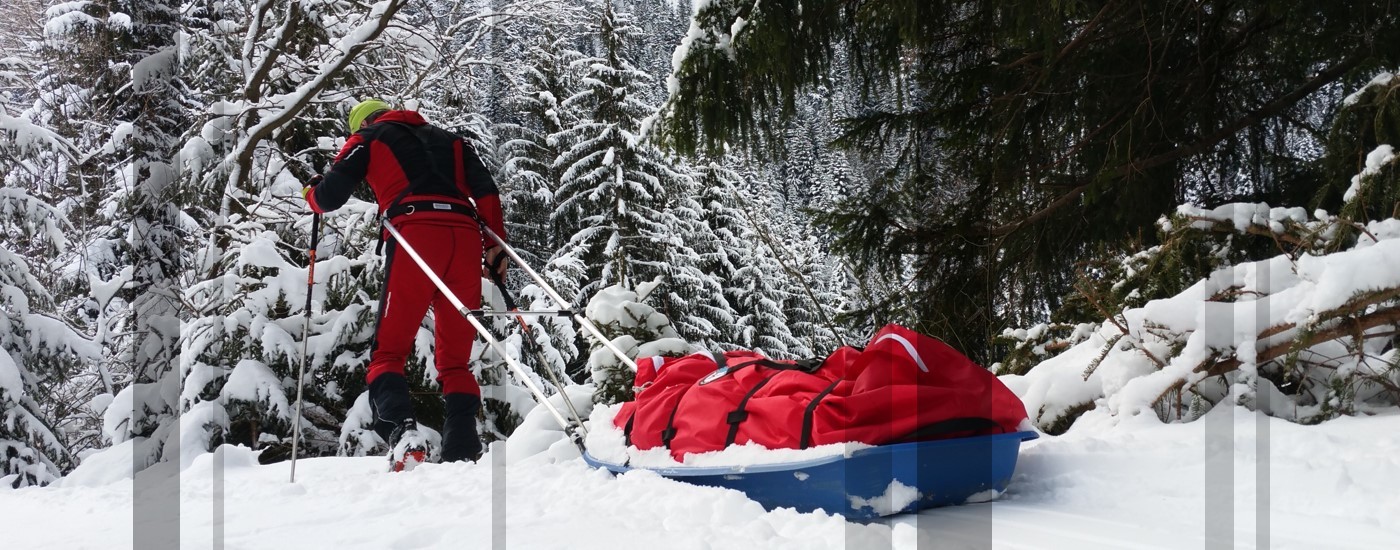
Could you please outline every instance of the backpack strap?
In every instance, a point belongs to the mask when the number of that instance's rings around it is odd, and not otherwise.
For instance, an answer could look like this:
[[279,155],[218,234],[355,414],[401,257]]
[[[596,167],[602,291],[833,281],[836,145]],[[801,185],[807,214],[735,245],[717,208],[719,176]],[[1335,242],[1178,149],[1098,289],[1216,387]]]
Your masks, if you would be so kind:
[[729,428],[726,438],[725,446],[727,447],[735,442],[740,425],[748,418],[749,413],[746,409],[747,402],[771,380],[783,371],[798,371],[810,374],[820,367],[824,360],[809,359],[805,360],[799,360],[793,363],[784,363],[765,358],[743,363],[734,367],[731,371],[746,367],[766,367],[777,371],[763,379],[748,391],[740,401],[736,409],[728,414],[726,418]]
[[634,409],[633,415],[629,417],[623,429],[624,435],[624,442],[625,446],[631,446],[632,442],[630,436],[632,432],[634,423],[636,416],[636,412]]
[[[796,370],[811,373],[811,367],[809,361],[805,360],[800,360],[794,363],[785,363],[766,358],[747,361],[739,364],[731,368],[731,372],[745,367],[756,366],[766,367],[775,370],[783,371],[788,370]],[[820,365],[819,361],[816,365]]]
[[899,443],[919,441],[959,432],[977,432],[985,430],[996,429],[1001,432],[1006,433],[995,420],[982,417],[958,417],[944,420],[920,427],[893,442]]
[[[461,195],[462,180],[450,179],[444,176],[440,170],[440,166],[427,141],[422,134],[422,129],[427,126],[417,126],[399,121],[385,121],[384,123],[393,125],[401,128],[419,142],[421,149],[427,157],[432,174],[444,182],[452,182],[451,187]],[[391,218],[402,200],[416,191],[422,182],[409,180],[403,191],[392,200],[385,209],[385,219]],[[384,231],[381,230],[376,248],[376,254],[381,253],[384,240]],[[454,144],[454,158],[460,159],[460,137]],[[464,177],[464,170],[459,166],[456,175]],[[474,216],[476,211],[472,210],[470,215]]]

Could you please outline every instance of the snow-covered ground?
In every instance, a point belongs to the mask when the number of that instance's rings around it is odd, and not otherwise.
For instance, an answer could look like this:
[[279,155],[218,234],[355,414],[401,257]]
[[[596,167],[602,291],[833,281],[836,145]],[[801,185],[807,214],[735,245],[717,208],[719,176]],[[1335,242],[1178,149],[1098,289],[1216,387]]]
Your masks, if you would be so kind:
[[[507,464],[502,446],[480,464],[426,465],[405,474],[384,474],[382,458],[319,458],[298,462],[298,483],[289,484],[287,463],[260,467],[247,449],[225,448],[221,477],[216,477],[214,455],[199,456],[185,472],[179,486],[181,514],[135,526],[148,534],[173,533],[176,520],[182,548],[266,549],[271,548],[399,549],[414,548],[628,549],[1137,548],[1220,548],[1233,536],[1234,548],[1398,548],[1400,538],[1400,413],[1333,420],[1318,426],[1302,426],[1222,406],[1197,422],[1165,425],[1149,415],[1117,419],[1098,412],[1087,413],[1067,434],[1026,443],[1011,488],[997,502],[931,510],[870,525],[848,523],[838,516],[778,510],[767,513],[737,492],[682,484],[641,471],[613,477],[573,459],[558,460],[545,453]],[[103,485],[0,490],[0,537],[5,548],[132,548],[132,482],[127,480]],[[157,485],[149,498],[175,490]]]

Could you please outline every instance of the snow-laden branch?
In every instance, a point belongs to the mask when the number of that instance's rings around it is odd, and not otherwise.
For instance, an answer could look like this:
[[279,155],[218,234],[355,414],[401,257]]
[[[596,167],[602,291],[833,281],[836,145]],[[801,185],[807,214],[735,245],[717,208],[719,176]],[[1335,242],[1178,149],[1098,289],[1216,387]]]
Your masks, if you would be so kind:
[[76,159],[75,152],[76,148],[71,141],[53,131],[35,124],[26,118],[10,116],[0,107],[0,146],[6,145],[6,140],[22,151],[28,150],[38,147],[45,147],[53,150],[72,160]]
[[[1182,207],[1166,228],[1262,235],[1296,246],[1270,259],[1223,266],[1176,295],[1125,309],[1067,350],[1032,367],[1026,375],[1003,377],[1023,398],[1033,419],[1045,430],[1060,431],[1081,412],[1100,405],[1116,415],[1129,415],[1203,398],[1207,402],[1272,403],[1267,408],[1276,415],[1304,422],[1400,401],[1400,356],[1388,345],[1400,324],[1400,218],[1361,223],[1361,236],[1336,252],[1337,226],[1356,223],[1319,212],[1313,221],[1299,208],[1272,208],[1264,204],[1231,204],[1212,209]],[[1312,355],[1330,358],[1325,365],[1311,359]]]
[[[333,47],[340,53],[333,60],[323,63],[316,75],[299,86],[291,93],[272,99],[281,108],[264,118],[250,128],[234,149],[235,164],[224,195],[228,197],[234,188],[242,186],[250,176],[253,157],[257,144],[294,120],[311,101],[316,96],[326,89],[332,81],[354,62],[389,25],[398,11],[407,4],[409,0],[385,0],[374,4],[366,21],[341,38]],[[221,213],[226,214],[228,202],[226,198]]]
[[[264,86],[276,62],[288,46],[295,31],[302,17],[301,1],[288,2],[286,18],[278,29],[273,44],[256,69],[246,80],[243,94],[247,101],[255,103],[261,100]],[[249,38],[245,44],[243,59],[247,62],[252,60],[255,41],[255,32],[260,34],[262,20],[270,4],[268,0],[259,9],[254,24],[250,25]]]

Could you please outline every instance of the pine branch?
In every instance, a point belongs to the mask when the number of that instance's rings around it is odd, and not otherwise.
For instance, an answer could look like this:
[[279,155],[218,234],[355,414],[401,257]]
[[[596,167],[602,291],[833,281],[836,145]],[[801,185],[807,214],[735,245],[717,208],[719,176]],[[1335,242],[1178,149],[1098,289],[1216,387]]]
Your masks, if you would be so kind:
[[[1381,310],[1355,318],[1349,323],[1343,322],[1324,330],[1308,334],[1297,340],[1289,340],[1267,347],[1256,356],[1255,364],[1264,363],[1284,356],[1294,349],[1304,349],[1320,343],[1344,337],[1353,333],[1362,333],[1373,328],[1400,323],[1400,306]],[[1221,375],[1238,369],[1242,363],[1236,356],[1231,358],[1198,366],[1195,370],[1210,376]],[[1272,328],[1268,332],[1272,331],[1276,335],[1279,331]]]

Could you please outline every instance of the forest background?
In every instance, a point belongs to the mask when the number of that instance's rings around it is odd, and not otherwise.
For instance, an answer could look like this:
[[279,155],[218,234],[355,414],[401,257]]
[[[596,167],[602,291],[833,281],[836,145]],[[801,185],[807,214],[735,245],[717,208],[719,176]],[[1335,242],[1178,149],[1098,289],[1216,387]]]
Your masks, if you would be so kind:
[[[1400,282],[1383,277],[1308,315],[1270,317],[1248,333],[1200,343],[1198,326],[1144,323],[1133,312],[1215,281],[1199,304],[1259,303],[1279,289],[1220,273],[1278,259],[1295,268],[1307,258],[1391,248],[1400,186],[1392,147],[1400,132],[1397,6],[1383,1],[1347,4],[1286,1],[1008,3],[985,1],[495,0],[8,0],[0,38],[0,408],[0,479],[14,486],[48,483],[104,449],[132,455],[137,469],[226,443],[278,449],[289,441],[302,348],[310,219],[298,191],[339,149],[347,109],[367,96],[391,100],[471,138],[503,189],[512,244],[579,308],[613,285],[635,293],[636,312],[659,312],[665,322],[605,326],[631,351],[755,348],[776,357],[819,357],[892,321],[943,338],[1001,375],[1032,377],[1035,367],[1085,345],[1099,350],[1070,365],[1086,381],[1121,352],[1142,360],[1127,377],[1168,373],[1143,402],[1164,418],[1190,420],[1218,402],[1257,407],[1259,391],[1291,401],[1288,418],[1306,423],[1395,405],[1400,396],[1400,358],[1395,351]],[[363,384],[380,284],[373,198],[366,193],[326,219],[313,294],[302,433],[309,453],[359,455],[382,450],[368,426]],[[531,368],[591,386],[599,403],[628,398],[628,372],[593,356],[592,345],[563,320],[538,320]],[[487,439],[508,437],[534,403],[494,352],[478,345]],[[1056,433],[1123,384],[1101,384],[1094,391],[1027,398],[1039,427]],[[410,362],[426,425],[435,422],[429,318]],[[553,307],[517,270],[510,285],[532,307]],[[505,320],[496,325],[511,352],[525,358],[522,337]]]

